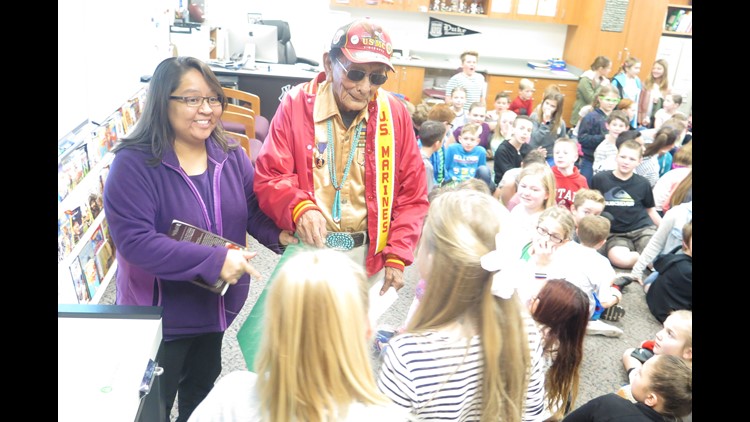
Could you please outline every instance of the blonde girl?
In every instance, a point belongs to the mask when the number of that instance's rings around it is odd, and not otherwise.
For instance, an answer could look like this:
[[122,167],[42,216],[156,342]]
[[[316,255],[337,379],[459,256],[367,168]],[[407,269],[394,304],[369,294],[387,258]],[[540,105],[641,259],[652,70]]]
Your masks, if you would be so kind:
[[556,191],[556,183],[554,174],[549,166],[545,163],[532,163],[523,167],[518,178],[517,188],[518,204],[511,210],[510,214],[515,239],[518,243],[519,248],[529,242],[535,232],[539,217],[545,209],[556,205],[555,195]]
[[[642,84],[639,75],[641,68],[641,60],[634,57],[628,57],[623,64],[620,72],[612,80],[612,85],[619,90],[620,98],[629,98],[638,104],[642,88]],[[640,116],[637,112],[634,118],[630,123],[632,126],[637,128]]]
[[638,115],[640,115],[640,125],[646,128],[654,128],[654,116],[657,111],[662,108],[664,96],[669,92],[668,62],[664,59],[659,59],[654,62],[650,73],[643,83],[642,89],[638,104]]
[[521,303],[512,287],[498,278],[502,253],[494,250],[507,231],[507,220],[503,218],[502,205],[489,194],[467,189],[445,191],[433,199],[425,221],[415,262],[422,278],[426,280],[424,296],[404,332],[391,339],[384,355],[378,379],[379,388],[396,403],[411,410],[422,421],[455,420],[519,422],[523,420],[545,420],[550,416],[544,405],[544,385],[541,337],[535,323]]
[[451,98],[450,107],[455,114],[455,116],[451,123],[453,128],[455,129],[464,125],[469,122],[468,114],[465,106],[467,99],[467,90],[462,86],[457,86],[452,90],[450,98]]
[[496,151],[500,144],[511,138],[513,131],[513,123],[518,114],[510,110],[505,110],[500,113],[495,129],[493,130],[490,142],[490,149],[493,155],[493,160]]
[[217,421],[302,421],[309,422],[379,420],[399,421],[407,420],[407,412],[391,403],[377,388],[370,359],[368,342],[371,332],[367,316],[368,306],[367,277],[363,269],[342,252],[330,249],[317,249],[300,246],[301,251],[288,259],[271,282],[265,307],[263,334],[254,369],[258,375],[247,371],[236,371],[222,378],[192,415],[190,422]]

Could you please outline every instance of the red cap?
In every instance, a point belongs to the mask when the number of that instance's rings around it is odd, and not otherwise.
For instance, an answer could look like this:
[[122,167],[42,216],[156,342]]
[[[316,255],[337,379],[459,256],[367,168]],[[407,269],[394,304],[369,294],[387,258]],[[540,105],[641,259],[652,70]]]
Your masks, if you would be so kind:
[[382,63],[388,66],[391,70],[396,72],[390,61],[390,59],[393,49],[390,37],[382,28],[380,25],[369,19],[359,19],[345,25],[337,30],[334,36],[331,44],[331,48],[340,48],[344,55],[350,62],[357,63]]

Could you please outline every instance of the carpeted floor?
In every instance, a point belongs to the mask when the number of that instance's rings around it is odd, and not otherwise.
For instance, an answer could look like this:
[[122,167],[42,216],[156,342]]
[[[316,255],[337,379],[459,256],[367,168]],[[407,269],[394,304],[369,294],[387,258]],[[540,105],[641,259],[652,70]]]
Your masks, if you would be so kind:
[[[626,314],[620,321],[610,323],[624,330],[624,335],[618,338],[587,335],[584,346],[584,361],[582,366],[579,395],[574,408],[597,396],[616,391],[627,379],[621,360],[621,355],[626,348],[638,346],[641,341],[652,338],[661,326],[650,313],[646,305],[643,291],[640,286],[632,284],[626,288],[621,305],[625,308]],[[221,377],[232,371],[247,369],[236,339],[237,332],[249,313],[280,257],[258,243],[251,237],[248,247],[252,250],[258,250],[259,254],[251,262],[264,276],[263,281],[255,283],[251,288],[248,299],[239,316],[226,332],[222,354],[223,369]],[[399,293],[399,298],[380,319],[380,323],[398,327],[403,320],[414,296],[414,290],[417,279],[416,266],[412,265],[405,270],[405,286]],[[102,298],[101,304],[114,304],[115,283],[111,282]]]

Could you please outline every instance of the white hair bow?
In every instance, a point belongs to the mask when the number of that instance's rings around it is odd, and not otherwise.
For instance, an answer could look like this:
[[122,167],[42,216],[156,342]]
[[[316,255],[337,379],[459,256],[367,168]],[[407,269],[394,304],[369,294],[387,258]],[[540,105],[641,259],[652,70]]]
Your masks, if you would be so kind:
[[491,272],[496,271],[492,280],[491,291],[493,295],[506,299],[510,299],[516,289],[515,278],[512,274],[508,274],[508,269],[513,266],[509,264],[512,259],[511,254],[506,251],[503,255],[501,246],[504,238],[499,232],[496,236],[496,249],[487,253],[481,257],[480,262],[482,268]]

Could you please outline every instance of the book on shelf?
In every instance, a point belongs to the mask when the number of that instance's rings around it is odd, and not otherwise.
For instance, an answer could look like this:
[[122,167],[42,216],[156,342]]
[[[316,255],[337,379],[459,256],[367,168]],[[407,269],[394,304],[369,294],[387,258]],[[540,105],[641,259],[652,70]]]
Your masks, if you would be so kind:
[[74,244],[72,230],[72,222],[69,214],[65,213],[61,213],[58,217],[58,262],[62,262],[72,251]]
[[682,15],[674,31],[684,33],[692,33],[692,11],[689,11]]
[[94,242],[87,240],[78,257],[83,274],[87,284],[90,296],[93,297],[100,286],[101,280],[99,276],[99,272],[96,266],[94,251]]
[[104,241],[95,251],[95,259],[100,278],[103,280],[111,267],[114,261],[111,247],[109,242]]
[[80,263],[78,259],[73,259],[69,266],[69,267],[74,289],[77,297],[78,303],[84,304],[90,302],[92,296],[91,295]]
[[[230,247],[244,250],[244,246],[198,227],[175,219],[173,220],[167,236],[179,241],[186,241],[202,245],[211,246]],[[214,283],[210,284],[200,278],[195,280],[191,280],[192,283],[212,291],[221,295],[225,294],[229,284],[221,278]]]
[[692,32],[692,11],[683,9],[671,9],[668,14],[665,24],[664,30],[669,32],[690,33]]
[[67,197],[69,193],[75,189],[88,173],[90,169],[86,145],[82,144],[72,149],[58,164],[58,202],[62,202]]

